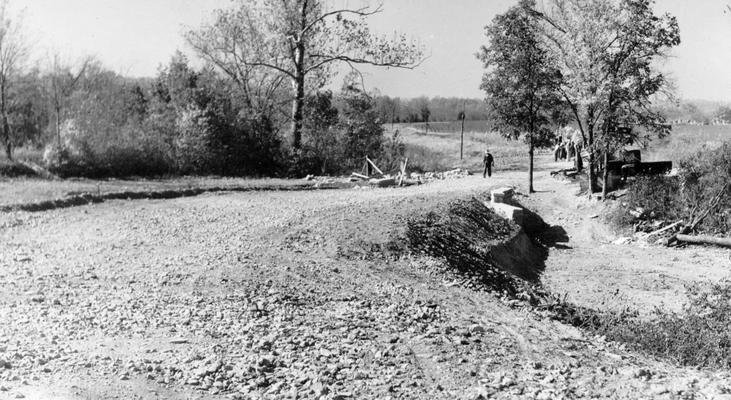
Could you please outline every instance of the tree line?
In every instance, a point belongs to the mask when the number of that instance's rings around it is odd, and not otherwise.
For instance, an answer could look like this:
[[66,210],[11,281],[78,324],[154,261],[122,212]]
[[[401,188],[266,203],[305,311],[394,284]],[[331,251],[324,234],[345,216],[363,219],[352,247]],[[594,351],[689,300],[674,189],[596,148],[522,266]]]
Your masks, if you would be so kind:
[[483,99],[462,98],[454,97],[433,97],[401,98],[375,94],[376,107],[380,119],[386,124],[397,123],[418,123],[455,121],[459,120],[460,113],[464,111],[466,120],[487,120],[489,115]]
[[[397,137],[384,137],[384,123],[454,121],[463,114],[466,119],[487,119],[507,137],[527,140],[532,165],[533,148],[550,144],[555,127],[571,123],[578,127],[589,160],[588,170],[593,189],[596,185],[596,172],[612,153],[627,143],[670,133],[662,113],[652,106],[653,99],[667,89],[665,77],[655,69],[655,61],[680,42],[677,21],[670,15],[655,16],[651,0],[549,0],[539,10],[534,0],[525,0],[498,17],[485,29],[488,42],[477,54],[487,70],[480,87],[486,92],[486,100],[447,98],[398,99],[364,91],[358,65],[413,68],[420,64],[424,53],[419,43],[399,34],[384,36],[371,32],[366,19],[381,11],[380,7],[332,8],[317,0],[235,0],[229,8],[215,11],[211,20],[185,33],[185,40],[205,65],[193,69],[184,54],[175,54],[153,79],[131,79],[112,72],[93,59],[64,64],[58,56],[30,67],[28,61],[29,48],[15,19],[11,18],[4,0],[0,9],[0,140],[7,158],[12,158],[15,147],[27,145],[44,148],[43,160],[53,171],[65,175],[109,176],[169,174],[303,175],[307,173],[339,173],[355,166],[367,155],[392,165],[404,150]],[[342,65],[352,69],[338,92],[328,90]]]
[[[58,56],[33,68],[28,65],[29,48],[16,21],[7,10],[8,0],[3,0],[0,15],[0,142],[9,160],[18,146],[43,147],[43,161],[54,172],[64,175],[109,176],[175,174],[302,175],[309,173],[337,173],[353,167],[367,155],[388,165],[404,151],[397,138],[385,138],[375,98],[364,90],[357,67],[362,64],[409,69],[418,65],[423,53],[419,43],[399,34],[384,36],[370,32],[366,18],[381,11],[380,7],[332,8],[317,0],[237,0],[228,8],[216,10],[209,21],[183,35],[204,66],[193,69],[186,56],[178,52],[152,79],[131,79],[112,72],[93,59],[63,64]],[[352,68],[338,92],[330,90],[340,64]]]

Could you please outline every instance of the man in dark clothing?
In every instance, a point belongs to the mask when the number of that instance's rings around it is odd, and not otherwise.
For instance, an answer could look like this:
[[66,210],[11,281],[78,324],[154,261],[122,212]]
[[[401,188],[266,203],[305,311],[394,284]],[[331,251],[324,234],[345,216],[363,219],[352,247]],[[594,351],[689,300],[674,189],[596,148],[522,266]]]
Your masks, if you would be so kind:
[[492,166],[494,165],[494,160],[492,155],[490,154],[488,150],[485,150],[484,158],[483,161],[484,165],[483,178],[487,177],[486,176],[486,175],[491,177]]

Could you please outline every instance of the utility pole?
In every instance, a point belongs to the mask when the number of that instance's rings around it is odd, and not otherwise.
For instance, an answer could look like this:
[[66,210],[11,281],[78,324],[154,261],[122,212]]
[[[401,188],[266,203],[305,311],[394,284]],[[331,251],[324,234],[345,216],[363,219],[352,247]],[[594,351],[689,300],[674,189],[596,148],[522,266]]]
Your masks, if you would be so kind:
[[459,113],[458,117],[461,121],[461,132],[460,151],[460,160],[463,160],[463,155],[464,133],[464,122],[466,117],[465,110],[466,102],[467,101],[463,102],[463,110]]

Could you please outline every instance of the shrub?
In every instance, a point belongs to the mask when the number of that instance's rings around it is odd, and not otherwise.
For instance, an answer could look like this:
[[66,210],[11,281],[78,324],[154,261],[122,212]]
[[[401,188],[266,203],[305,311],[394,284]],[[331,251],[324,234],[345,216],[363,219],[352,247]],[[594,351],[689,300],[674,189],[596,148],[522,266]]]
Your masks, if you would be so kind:
[[640,176],[631,185],[628,191],[627,203],[632,207],[637,208],[643,208],[647,214],[654,215],[657,219],[675,220],[683,217],[685,212],[685,206],[679,195],[681,188],[681,181],[680,177],[670,176]]
[[731,184],[731,143],[725,143],[720,147],[713,150],[705,148],[684,160],[680,164],[682,183],[682,190],[679,192],[688,209],[687,218],[690,220],[698,217],[717,195],[721,197],[715,212],[709,213],[700,225],[701,229],[708,232],[725,234],[731,230]]
[[406,154],[406,146],[400,138],[400,133],[397,129],[392,135],[383,140],[380,154],[377,158],[379,167],[385,172],[399,172],[401,163],[404,159]]
[[442,153],[431,149],[423,145],[407,144],[405,147],[405,155],[409,160],[409,170],[422,173],[424,172],[443,171],[448,169],[452,166],[448,164],[449,158]]
[[397,132],[388,138],[384,137],[384,130],[376,112],[373,98],[355,87],[348,86],[337,98],[329,91],[317,93],[308,97],[306,104],[302,149],[295,151],[289,151],[287,155],[288,163],[287,175],[299,177],[309,174],[347,174],[362,167],[366,156],[377,162],[383,172],[394,172],[398,170],[399,164],[405,154],[405,147]]
[[22,177],[30,177],[36,175],[35,171],[27,166],[17,162],[5,160],[0,160],[0,177],[7,177],[11,178]]
[[728,328],[731,323],[731,282],[721,282],[704,289],[697,285],[689,287],[689,301],[680,313],[672,312],[657,308],[650,320],[642,319],[635,313],[629,311],[599,314],[598,322],[591,327],[595,333],[606,336],[607,339],[628,344],[633,349],[672,360],[682,365],[721,368],[731,368],[731,332]]
[[384,137],[384,129],[378,118],[373,98],[355,87],[347,86],[339,98],[340,108],[340,117],[337,127],[340,132],[340,147],[341,151],[340,168],[345,171],[360,169],[366,156],[376,160],[382,154]]
[[720,196],[720,200],[714,212],[709,213],[698,227],[699,230],[712,233],[727,233],[731,228],[731,186],[727,186],[731,179],[731,145],[727,143],[714,150],[704,149],[681,161],[678,176],[653,176],[639,177],[628,187],[627,208],[616,209],[609,219],[620,225],[629,225],[635,220],[627,213],[628,209],[642,208],[646,214],[658,219],[671,220],[684,220],[687,225],[700,216],[710,205],[715,197]]

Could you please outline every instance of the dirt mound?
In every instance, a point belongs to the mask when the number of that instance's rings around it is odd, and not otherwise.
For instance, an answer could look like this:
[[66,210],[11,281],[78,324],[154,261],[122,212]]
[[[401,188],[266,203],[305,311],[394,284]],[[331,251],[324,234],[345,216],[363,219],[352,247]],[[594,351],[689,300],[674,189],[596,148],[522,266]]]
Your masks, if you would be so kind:
[[470,200],[456,200],[424,215],[408,220],[407,238],[409,247],[412,251],[430,256],[444,259],[450,267],[460,272],[472,275],[477,274],[482,282],[494,290],[515,293],[525,281],[537,281],[543,266],[544,251],[533,243],[519,226],[500,217],[487,207],[479,200],[474,198]]

